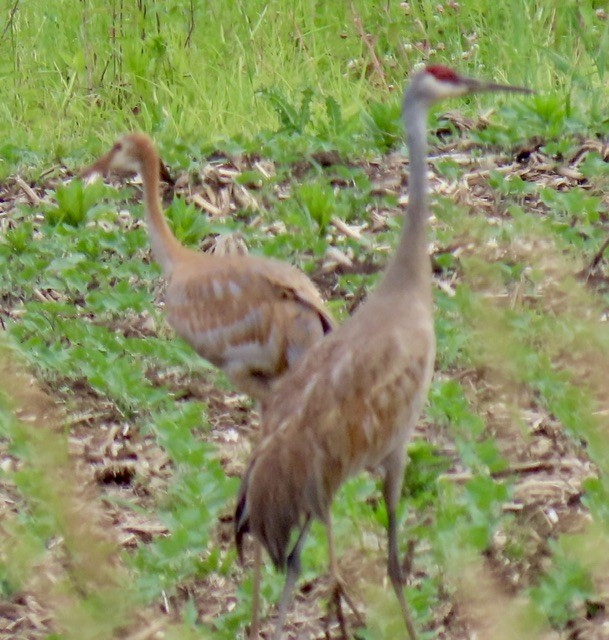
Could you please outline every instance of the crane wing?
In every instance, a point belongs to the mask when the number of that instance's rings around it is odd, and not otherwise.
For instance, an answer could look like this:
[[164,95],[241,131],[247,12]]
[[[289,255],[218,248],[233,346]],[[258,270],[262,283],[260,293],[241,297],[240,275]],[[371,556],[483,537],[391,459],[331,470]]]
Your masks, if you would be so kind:
[[304,351],[332,327],[333,323],[315,287],[304,274],[284,264],[277,266],[271,261],[247,258],[216,257],[211,260],[194,260],[183,268],[177,270],[168,285],[166,300],[168,320],[179,335],[191,344],[200,355],[222,369],[245,391],[241,377],[256,376],[271,380],[300,358]]

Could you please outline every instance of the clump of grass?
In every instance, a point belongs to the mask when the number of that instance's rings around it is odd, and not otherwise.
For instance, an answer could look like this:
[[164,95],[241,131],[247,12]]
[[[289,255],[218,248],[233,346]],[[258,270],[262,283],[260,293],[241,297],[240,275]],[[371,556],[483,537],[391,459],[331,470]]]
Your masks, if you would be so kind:
[[19,496],[19,512],[6,514],[0,534],[0,580],[5,599],[21,592],[32,592],[42,605],[54,611],[57,625],[65,638],[98,638],[111,637],[119,628],[131,623],[136,609],[136,598],[124,568],[118,560],[118,549],[103,527],[101,514],[95,505],[96,497],[68,456],[67,441],[61,430],[62,416],[53,399],[40,390],[22,370],[17,353],[2,343],[0,347],[0,370],[4,384],[0,400],[0,438],[12,442],[11,453],[18,462],[15,473],[3,474],[3,481],[12,483]]

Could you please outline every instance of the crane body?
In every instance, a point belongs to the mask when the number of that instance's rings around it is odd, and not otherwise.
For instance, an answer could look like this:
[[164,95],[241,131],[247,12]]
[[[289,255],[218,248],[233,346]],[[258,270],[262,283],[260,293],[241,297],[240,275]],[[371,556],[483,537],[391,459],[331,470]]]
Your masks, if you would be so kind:
[[235,387],[251,396],[263,406],[276,380],[298,361],[310,346],[333,328],[334,323],[316,287],[306,275],[290,265],[271,259],[246,255],[211,255],[183,247],[173,234],[162,211],[159,192],[159,156],[151,139],[143,133],[131,133],[120,138],[109,152],[81,172],[83,177],[96,173],[106,174],[112,171],[140,173],[142,177],[146,217],[153,257],[161,266],[167,282],[165,305],[167,319],[178,335],[188,342],[198,354],[225,372]]

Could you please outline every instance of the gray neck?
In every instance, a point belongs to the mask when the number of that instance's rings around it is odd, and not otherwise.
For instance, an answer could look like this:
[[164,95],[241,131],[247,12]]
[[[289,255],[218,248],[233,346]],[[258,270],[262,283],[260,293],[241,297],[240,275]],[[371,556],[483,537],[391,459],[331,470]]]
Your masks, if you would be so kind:
[[403,116],[407,134],[407,141],[409,152],[409,174],[408,191],[409,197],[406,216],[396,252],[388,267],[381,286],[393,289],[404,289],[405,285],[420,283],[428,283],[431,277],[429,259],[427,251],[426,231],[428,215],[427,154],[426,138],[428,107],[411,85],[405,95],[403,107]]

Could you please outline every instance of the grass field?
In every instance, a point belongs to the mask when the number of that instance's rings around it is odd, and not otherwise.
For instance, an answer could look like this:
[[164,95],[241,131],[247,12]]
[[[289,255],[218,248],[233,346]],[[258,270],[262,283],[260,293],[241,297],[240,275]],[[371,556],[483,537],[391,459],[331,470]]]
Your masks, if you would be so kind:
[[[609,30],[601,2],[567,0],[558,11],[553,0],[509,0],[499,5],[481,0],[441,3],[425,0],[410,3],[357,1],[328,4],[312,0],[232,2],[218,7],[182,0],[171,0],[162,4],[143,1],[135,3],[58,0],[54,3],[7,1],[4,8],[0,49],[0,69],[5,80],[0,87],[0,125],[4,134],[0,154],[4,176],[22,165],[46,166],[51,161],[66,162],[69,166],[125,129],[140,128],[155,134],[169,160],[184,164],[192,157],[221,143],[258,149],[265,132],[277,129],[276,103],[295,109],[296,124],[326,144],[346,147],[352,153],[374,152],[378,142],[368,129],[380,115],[378,104],[397,103],[405,76],[412,66],[428,60],[446,62],[468,70],[537,87],[542,92],[536,107],[551,135],[559,135],[567,120],[570,128],[592,123],[605,129],[607,99],[603,92],[609,48]],[[545,134],[536,122],[520,135]],[[493,98],[481,99],[487,109]]]
[[[399,110],[402,87],[412,67],[428,61],[446,63],[465,73],[537,88],[535,97],[486,97],[443,104],[430,119],[434,207],[430,235],[439,355],[429,403],[412,444],[400,516],[402,551],[411,550],[413,568],[407,592],[422,638],[606,638],[609,621],[606,549],[609,538],[608,356],[609,268],[607,264],[609,158],[605,67],[609,44],[609,17],[601,2],[507,0],[503,2],[261,2],[196,3],[184,0],[131,3],[8,1],[0,14],[0,231],[0,303],[2,384],[0,434],[0,638],[241,638],[250,616],[251,567],[239,567],[231,540],[234,497],[258,424],[252,404],[173,336],[163,318],[161,272],[150,260],[137,180],[127,185],[72,180],[75,171],[127,129],[144,129],[154,137],[177,182],[163,191],[173,229],[183,243],[207,249],[218,235],[238,233],[251,251],[300,265],[316,282],[339,319],[351,312],[374,285],[395,241],[408,186]],[[344,486],[333,509],[341,567],[367,620],[353,637],[368,639],[402,637],[400,619],[385,577],[384,510],[375,476],[362,475]],[[315,526],[304,554],[303,576],[287,636],[324,638],[327,557],[324,530]],[[283,579],[268,566],[264,572],[264,612],[270,626]]]

